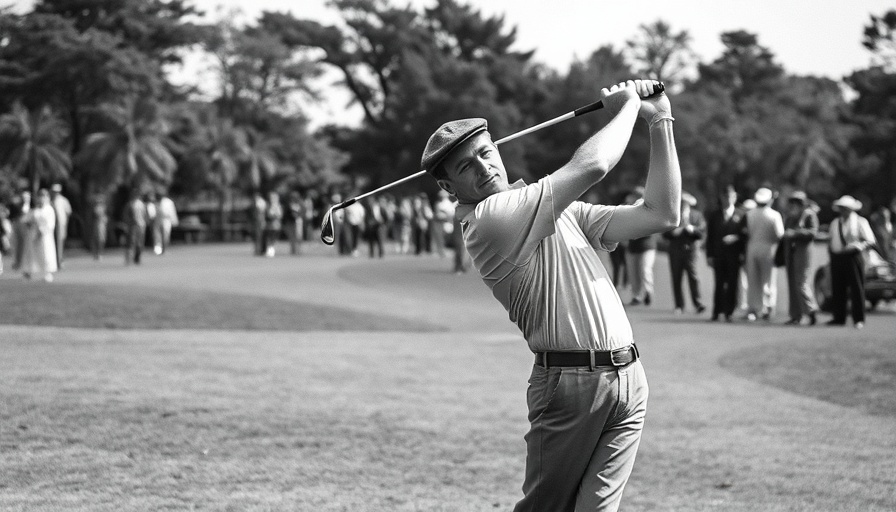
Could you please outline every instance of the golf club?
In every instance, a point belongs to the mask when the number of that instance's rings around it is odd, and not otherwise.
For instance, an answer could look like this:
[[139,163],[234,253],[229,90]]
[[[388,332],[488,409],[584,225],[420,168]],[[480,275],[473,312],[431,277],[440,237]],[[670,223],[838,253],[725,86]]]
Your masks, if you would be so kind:
[[[325,245],[333,245],[335,241],[335,229],[332,217],[334,211],[345,208],[360,200],[396,186],[426,174],[427,170],[422,170],[383,186],[332,206],[325,214],[322,220],[321,233],[321,239]],[[539,124],[507,136],[494,142],[496,146],[525,135],[581,115],[603,108],[603,103],[599,100]],[[664,84],[660,82],[654,85],[654,92],[644,99],[656,96],[664,92]]]

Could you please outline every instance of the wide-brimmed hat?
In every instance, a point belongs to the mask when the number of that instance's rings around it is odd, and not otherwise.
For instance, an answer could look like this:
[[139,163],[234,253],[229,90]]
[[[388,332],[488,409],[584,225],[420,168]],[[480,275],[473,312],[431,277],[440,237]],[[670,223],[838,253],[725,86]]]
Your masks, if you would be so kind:
[[788,201],[793,202],[797,202],[802,204],[806,204],[808,202],[808,198],[806,193],[798,190],[793,192],[788,199]]
[[421,169],[432,173],[451,151],[474,135],[487,130],[487,120],[480,118],[472,118],[452,121],[445,123],[431,135],[425,147],[421,160]]
[[832,208],[845,208],[854,211],[859,211],[862,207],[862,203],[850,195],[843,195],[832,204]]
[[763,205],[767,204],[772,201],[773,196],[773,192],[768,188],[762,187],[755,192],[754,197],[755,202],[759,205]]

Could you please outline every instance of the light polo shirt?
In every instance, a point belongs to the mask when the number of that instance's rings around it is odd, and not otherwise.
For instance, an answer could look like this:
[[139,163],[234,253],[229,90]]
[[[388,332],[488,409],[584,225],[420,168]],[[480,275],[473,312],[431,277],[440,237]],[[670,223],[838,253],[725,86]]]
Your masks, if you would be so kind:
[[620,298],[596,250],[612,251],[617,244],[604,244],[601,238],[616,207],[575,202],[561,212],[554,212],[551,179],[549,175],[533,185],[514,183],[509,191],[492,195],[475,205],[458,205],[456,215],[462,226],[465,245],[479,274],[508,312],[510,320],[517,323],[532,351],[591,349],[611,350],[629,345],[633,340],[632,330]]

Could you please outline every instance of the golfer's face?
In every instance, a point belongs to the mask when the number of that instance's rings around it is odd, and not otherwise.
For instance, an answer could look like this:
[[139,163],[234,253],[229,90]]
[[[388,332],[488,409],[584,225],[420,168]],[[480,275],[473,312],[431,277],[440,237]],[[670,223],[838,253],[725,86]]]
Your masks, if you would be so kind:
[[454,189],[454,194],[461,203],[476,203],[489,196],[509,189],[506,172],[498,150],[487,133],[483,132],[466,141],[453,151],[446,159],[444,165],[450,182]]

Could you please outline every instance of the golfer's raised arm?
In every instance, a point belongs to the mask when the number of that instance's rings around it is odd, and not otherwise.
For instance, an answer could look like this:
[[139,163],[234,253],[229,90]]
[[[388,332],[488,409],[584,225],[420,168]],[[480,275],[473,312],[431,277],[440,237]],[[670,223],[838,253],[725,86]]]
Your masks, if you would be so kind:
[[581,145],[567,163],[551,175],[554,209],[557,215],[590,188],[605,177],[608,172],[617,164],[629,142],[632,131],[637,118],[641,101],[634,80],[612,86],[609,90],[602,88],[601,97],[606,109],[613,116],[609,123]]
[[643,201],[635,205],[621,205],[617,207],[603,235],[603,240],[608,243],[624,241],[671,229],[679,224],[681,193],[681,176],[679,162],[674,141],[670,101],[664,93],[654,98],[642,100],[640,114],[648,123],[650,146],[649,166]]

